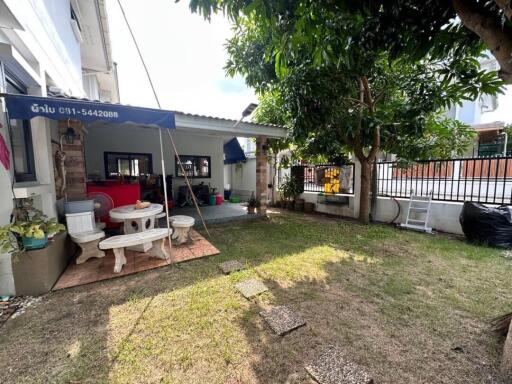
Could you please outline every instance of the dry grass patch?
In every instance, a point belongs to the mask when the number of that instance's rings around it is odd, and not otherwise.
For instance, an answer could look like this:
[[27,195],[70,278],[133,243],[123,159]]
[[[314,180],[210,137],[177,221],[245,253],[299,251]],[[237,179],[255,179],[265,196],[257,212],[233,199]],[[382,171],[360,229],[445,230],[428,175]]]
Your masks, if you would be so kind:
[[[512,296],[511,261],[502,257],[499,251],[470,245],[453,238],[407,232],[380,225],[362,226],[352,222],[286,213],[272,214],[268,221],[255,221],[211,228],[213,242],[222,252],[220,256],[49,294],[37,308],[7,323],[0,332],[0,367],[2,382],[31,383],[263,383],[311,383],[303,366],[326,344],[342,344],[355,362],[366,367],[380,383],[494,383],[501,341],[487,330],[487,319],[511,309]],[[307,325],[283,337],[275,336],[257,313],[274,305],[288,305],[307,321]],[[249,278],[261,279],[271,290],[249,302],[232,288],[236,283]],[[217,264],[230,258],[247,262],[248,268],[227,276],[220,273]]]

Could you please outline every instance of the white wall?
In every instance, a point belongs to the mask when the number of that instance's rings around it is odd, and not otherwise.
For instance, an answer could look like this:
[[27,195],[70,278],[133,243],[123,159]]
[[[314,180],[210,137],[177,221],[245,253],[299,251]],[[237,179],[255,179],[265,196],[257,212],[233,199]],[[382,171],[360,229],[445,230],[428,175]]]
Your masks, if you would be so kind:
[[512,85],[506,85],[504,93],[498,96],[498,106],[495,111],[482,113],[479,122],[482,123],[488,123],[498,121],[502,121],[508,124],[512,124],[512,111],[510,107],[512,104]]
[[80,49],[80,44],[75,37],[70,25],[70,0],[4,0],[13,14],[20,22],[25,30],[3,30],[10,42],[20,53],[28,63],[32,65],[36,72],[40,72],[44,76],[45,72],[56,86],[73,95],[78,96],[84,96],[82,84]]
[[[431,205],[430,219],[426,225],[436,230],[456,234],[463,234],[459,219],[463,204],[450,202],[433,201]],[[384,222],[390,222],[398,213],[397,201],[400,206],[400,215],[395,222],[398,223],[405,222],[409,203],[409,199],[398,199],[395,201],[390,198],[378,198],[377,211],[376,220]]]
[[345,217],[354,217],[354,200],[353,195],[349,197],[349,205],[330,204],[326,204],[318,203],[318,193],[314,192],[305,192],[299,196],[307,202],[314,203],[316,212],[328,214]]
[[[459,217],[462,210],[463,203],[459,203],[432,201],[430,217],[427,225],[436,230],[456,234],[463,234],[459,221]],[[398,223],[405,222],[409,203],[409,199],[397,199],[396,201],[390,198],[378,197],[376,219],[378,222],[391,223],[398,213],[398,209],[397,202],[400,206],[400,214],[393,223]],[[324,213],[344,217],[357,218],[354,209],[354,205],[355,201],[353,196],[349,197],[349,205],[325,204],[317,204],[317,193],[305,192],[301,196],[305,201],[315,203],[315,212]]]
[[[70,0],[0,0],[6,4],[24,30],[0,28],[0,43],[4,44],[0,62],[23,81],[28,88],[29,94],[45,96],[47,81],[74,96],[83,96],[80,51],[80,45],[73,33],[70,22]],[[29,183],[15,183],[14,188],[15,192],[24,191],[28,194],[34,193],[35,206],[43,210],[48,216],[55,216],[55,195],[52,154],[50,136],[50,121],[43,118],[31,119],[32,137],[37,181]],[[13,178],[13,168],[11,155],[11,170],[7,171],[0,165],[0,225],[8,224],[13,206],[13,191],[11,185]],[[12,275],[12,262],[9,254],[1,254],[0,259],[0,295],[16,294]],[[0,133],[9,146],[8,124],[5,120],[5,108],[3,100],[0,100]],[[4,91],[3,74],[0,73],[0,91]]]
[[[100,174],[103,179],[105,177],[104,166],[104,152],[120,152],[151,153],[153,160],[153,172],[161,175],[161,161],[158,129],[124,125],[104,125],[96,124],[86,126],[89,132],[86,137],[85,142],[86,168],[88,174]],[[173,135],[178,152],[182,155],[205,155],[211,157],[211,179],[203,178],[191,179],[194,185],[202,181],[216,188],[222,195],[224,188],[223,137],[217,136],[195,135],[187,134],[183,132],[175,131]],[[175,155],[171,147],[167,133],[163,131],[164,155],[166,173],[176,175],[175,162]],[[180,185],[185,185],[185,180],[181,178],[174,178],[174,196],[177,197],[177,190]]]
[[256,158],[250,158],[244,163],[230,164],[225,166],[228,170],[230,176],[230,180],[231,190],[256,191]]
[[[225,174],[228,178],[225,178],[225,185],[230,183],[231,190],[245,191],[256,192],[256,157],[249,157],[245,162],[225,165]],[[268,163],[267,170],[267,184],[273,184],[273,167]],[[268,200],[272,201],[272,189],[268,189]],[[278,201],[278,193],[276,188],[275,197]]]
[[[459,217],[462,209],[463,204],[450,202],[436,201],[432,201],[430,218],[427,224],[434,229],[440,231],[457,234],[463,234],[459,221]],[[304,201],[315,203],[315,211],[323,213],[352,218],[357,218],[359,214],[360,174],[360,165],[356,158],[351,160],[355,163],[354,185],[355,193],[349,197],[349,205],[327,204],[318,204],[317,199],[318,193],[306,192],[300,196],[306,200]],[[400,215],[396,218],[395,223],[400,223],[405,221],[406,216],[409,203],[409,199],[395,199],[384,197],[378,197],[377,202],[376,221],[389,223],[395,218],[398,212],[397,201],[400,206]]]

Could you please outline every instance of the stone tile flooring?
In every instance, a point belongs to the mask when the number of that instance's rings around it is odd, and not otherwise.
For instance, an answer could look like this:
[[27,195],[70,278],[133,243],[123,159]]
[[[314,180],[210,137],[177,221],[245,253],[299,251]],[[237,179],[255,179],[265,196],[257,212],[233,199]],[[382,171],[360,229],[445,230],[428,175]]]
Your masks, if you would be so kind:
[[343,350],[340,346],[330,345],[323,349],[316,360],[305,366],[306,370],[317,383],[322,384],[373,384],[374,382],[369,373],[365,371],[362,367],[350,361]]
[[279,335],[283,335],[292,331],[300,327],[305,325],[306,323],[299,315],[292,311],[289,307],[285,306],[278,306],[269,310],[260,312],[260,314],[274,332]]
[[[165,260],[154,258],[145,253],[141,253],[128,250],[125,251],[127,262],[120,273],[113,273],[115,259],[111,250],[108,250],[104,258],[97,259],[93,258],[86,261],[85,263],[77,265],[74,261],[68,266],[52,290],[57,290],[127,275],[168,265],[169,263]],[[192,243],[178,246],[172,246],[171,251],[171,256],[172,262],[181,262],[218,254],[221,252],[193,229],[191,235]]]
[[261,281],[254,279],[249,279],[251,280],[246,280],[239,283],[234,286],[245,298],[249,299],[258,295],[264,292],[268,291],[268,289]]
[[244,269],[246,265],[237,260],[229,260],[219,264],[220,271],[221,270],[224,274],[228,274]]
[[[247,214],[247,209],[244,203],[233,203],[225,202],[221,205],[212,206],[206,205],[200,207],[201,213],[204,219],[207,224],[222,223],[232,221],[260,219],[262,217],[256,214],[252,215]],[[201,220],[195,207],[186,206],[184,207],[174,207],[171,212],[171,215],[185,215],[193,217],[196,222],[196,226],[201,226]],[[163,221],[163,225],[165,225],[165,221]]]

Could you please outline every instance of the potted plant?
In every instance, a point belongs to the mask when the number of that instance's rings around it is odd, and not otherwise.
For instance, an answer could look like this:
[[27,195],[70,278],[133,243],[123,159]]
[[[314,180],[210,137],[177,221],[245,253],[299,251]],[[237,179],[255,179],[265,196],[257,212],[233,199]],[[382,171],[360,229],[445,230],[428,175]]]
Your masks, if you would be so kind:
[[286,208],[290,209],[294,209],[294,200],[296,196],[300,195],[301,191],[301,186],[297,183],[295,179],[285,175],[284,180],[280,185],[279,189],[281,198],[284,202]]
[[50,219],[39,210],[34,208],[32,199],[16,199],[16,207],[13,212],[13,219],[10,224],[0,227],[0,252],[10,254],[9,258],[11,263],[15,291],[16,295],[38,295],[48,292],[54,285],[75,253],[75,245],[66,234],[64,225],[60,224],[54,219]]
[[18,205],[14,212],[14,222],[0,227],[0,250],[4,253],[8,252],[15,255],[27,250],[32,250],[45,248],[48,244],[48,240],[61,231],[65,230],[64,225],[58,223],[55,218],[50,219],[39,210],[34,209],[32,199],[23,199]]
[[254,192],[252,192],[248,204],[248,214],[254,214],[257,207],[259,207],[259,202],[256,200]]
[[28,221],[16,222],[10,225],[10,231],[17,235],[20,238],[23,249],[28,250],[41,249],[46,247],[48,243],[48,239],[53,237],[57,233],[65,229],[64,225],[58,223],[55,218],[49,219],[41,214],[33,217]]

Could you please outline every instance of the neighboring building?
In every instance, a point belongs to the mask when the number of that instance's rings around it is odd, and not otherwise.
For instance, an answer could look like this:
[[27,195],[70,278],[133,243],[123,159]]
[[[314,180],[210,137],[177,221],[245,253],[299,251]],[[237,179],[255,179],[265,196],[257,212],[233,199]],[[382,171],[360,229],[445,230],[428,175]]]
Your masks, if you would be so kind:
[[[477,156],[496,156],[504,153],[504,146],[507,141],[507,152],[509,155],[512,151],[512,141],[507,138],[503,131],[505,126],[512,123],[512,86],[509,85],[505,87],[505,93],[494,96],[484,95],[477,100],[469,101],[464,101],[461,106],[455,106],[448,112],[448,116],[459,120],[470,125],[477,131],[478,135],[476,142],[468,155]],[[483,69],[494,70],[498,70],[498,64],[492,56],[482,61],[481,65]]]

